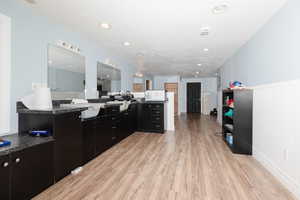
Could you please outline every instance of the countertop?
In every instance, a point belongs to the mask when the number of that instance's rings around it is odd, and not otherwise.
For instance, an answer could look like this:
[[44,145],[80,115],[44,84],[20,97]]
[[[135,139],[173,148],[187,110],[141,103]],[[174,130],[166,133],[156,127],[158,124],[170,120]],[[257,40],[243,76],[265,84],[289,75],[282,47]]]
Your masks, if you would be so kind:
[[11,142],[11,145],[4,147],[0,147],[0,156],[9,154],[10,153],[22,150],[29,147],[45,143],[49,142],[54,141],[54,138],[52,136],[46,137],[33,137],[27,134],[14,134],[12,135],[11,135],[4,136],[0,137]]
[[137,101],[138,103],[145,104],[163,104],[167,102],[167,100],[163,101],[148,101],[142,100],[144,101]]
[[79,107],[75,108],[65,107],[55,107],[51,110],[32,110],[25,108],[18,109],[17,112],[20,114],[55,114],[53,115],[69,113],[74,112],[80,112],[84,111],[88,109],[87,107]]

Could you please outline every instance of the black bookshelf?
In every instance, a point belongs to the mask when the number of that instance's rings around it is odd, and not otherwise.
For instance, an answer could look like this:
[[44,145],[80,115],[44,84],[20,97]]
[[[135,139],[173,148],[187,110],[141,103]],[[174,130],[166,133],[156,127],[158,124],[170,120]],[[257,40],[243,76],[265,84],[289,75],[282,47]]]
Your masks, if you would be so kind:
[[[222,125],[222,133],[224,142],[226,143],[233,153],[241,154],[252,155],[252,119],[253,97],[253,91],[249,89],[236,89],[232,90],[226,89],[228,90],[223,90],[223,102]],[[234,100],[234,106],[230,107],[227,103],[228,98]],[[224,116],[231,108],[234,114],[231,116]]]

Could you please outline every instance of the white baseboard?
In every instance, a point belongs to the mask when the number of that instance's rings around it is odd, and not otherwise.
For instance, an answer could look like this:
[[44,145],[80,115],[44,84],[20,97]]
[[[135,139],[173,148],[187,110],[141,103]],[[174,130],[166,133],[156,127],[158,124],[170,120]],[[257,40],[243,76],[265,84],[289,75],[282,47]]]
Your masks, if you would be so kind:
[[260,152],[255,148],[253,148],[253,157],[259,162],[274,176],[292,193],[295,197],[296,198],[300,200],[300,186],[297,182],[281,169],[274,163],[269,159],[261,152]]

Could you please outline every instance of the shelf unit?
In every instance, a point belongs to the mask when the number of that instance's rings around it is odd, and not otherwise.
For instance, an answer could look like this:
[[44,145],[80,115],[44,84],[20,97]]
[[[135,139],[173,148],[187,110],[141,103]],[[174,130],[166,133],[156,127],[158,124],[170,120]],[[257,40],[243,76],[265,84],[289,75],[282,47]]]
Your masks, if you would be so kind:
[[[222,124],[222,131],[223,139],[233,153],[249,155],[252,155],[252,119],[253,97],[253,91],[249,89],[237,89],[231,90],[227,89],[223,91],[223,101]],[[234,107],[229,107],[226,103],[227,99],[232,99],[234,102]],[[233,117],[225,116],[225,115],[231,108],[233,111]],[[228,135],[231,135],[231,139],[229,139]]]

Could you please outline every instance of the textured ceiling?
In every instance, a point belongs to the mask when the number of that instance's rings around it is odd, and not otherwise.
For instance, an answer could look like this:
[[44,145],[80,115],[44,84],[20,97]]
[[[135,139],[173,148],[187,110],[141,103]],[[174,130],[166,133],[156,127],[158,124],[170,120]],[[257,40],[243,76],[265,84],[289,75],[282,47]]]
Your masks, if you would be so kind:
[[[195,71],[201,71],[200,76],[214,75],[218,68],[258,31],[277,10],[282,7],[286,0],[229,0],[225,2],[229,6],[226,12],[219,14],[214,14],[212,10],[214,6],[221,4],[225,1],[211,0],[191,0],[187,1],[181,0],[98,0],[36,0],[37,4],[31,6],[39,13],[48,16],[53,20],[64,24],[98,42],[100,46],[123,58],[129,63],[137,67],[137,72],[164,75],[180,75],[186,77],[195,75]],[[202,27],[210,27],[210,34],[204,37],[200,36]],[[106,22],[112,26],[110,30],[106,30],[99,27],[99,22]],[[122,46],[125,41],[131,42],[131,46]],[[209,52],[204,52],[203,48],[208,48]],[[202,63],[201,67],[196,65]]]

